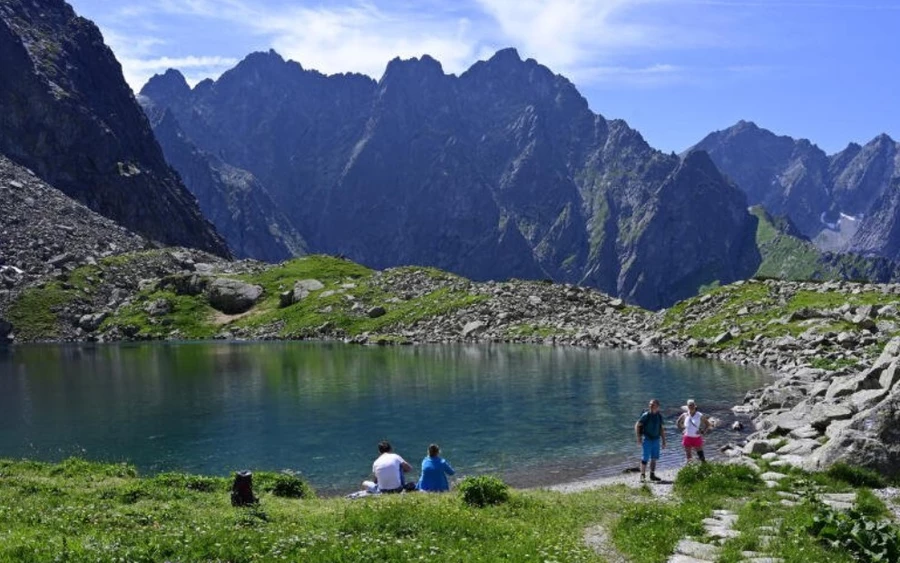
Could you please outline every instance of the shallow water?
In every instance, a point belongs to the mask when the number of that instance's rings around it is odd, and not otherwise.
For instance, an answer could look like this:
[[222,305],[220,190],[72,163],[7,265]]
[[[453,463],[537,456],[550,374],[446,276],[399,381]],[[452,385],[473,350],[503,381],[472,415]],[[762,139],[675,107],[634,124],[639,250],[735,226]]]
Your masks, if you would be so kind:
[[[369,347],[324,343],[268,342],[206,342],[103,345],[36,345],[0,349],[0,457],[58,460],[75,454],[96,460],[133,462],[144,472],[176,470],[223,475],[240,468],[301,471],[322,492],[352,490],[369,473],[379,439],[391,439],[396,451],[417,467],[429,443],[437,442],[460,475],[495,472],[519,486],[547,484],[611,473],[638,456],[632,426],[651,396],[660,398],[672,434],[680,403],[693,396],[704,410],[732,420],[728,407],[740,401],[746,391],[770,380],[763,371],[710,361],[677,359],[617,351],[516,345]],[[674,438],[663,456],[663,464],[679,463],[682,456]],[[711,446],[740,436],[721,428],[713,433]]]

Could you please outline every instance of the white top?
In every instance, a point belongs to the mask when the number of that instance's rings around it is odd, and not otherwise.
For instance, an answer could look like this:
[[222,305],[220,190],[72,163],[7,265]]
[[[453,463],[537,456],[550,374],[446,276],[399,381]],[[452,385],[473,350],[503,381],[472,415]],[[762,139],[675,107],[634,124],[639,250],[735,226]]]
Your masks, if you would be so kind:
[[401,464],[405,462],[402,457],[394,453],[384,453],[377,458],[373,464],[373,472],[377,479],[378,488],[382,490],[392,490],[402,488],[401,473],[402,473]]
[[689,412],[685,413],[685,418],[684,422],[685,426],[684,435],[690,437],[697,437],[702,436],[700,432],[703,415],[699,410],[696,410],[692,416]]

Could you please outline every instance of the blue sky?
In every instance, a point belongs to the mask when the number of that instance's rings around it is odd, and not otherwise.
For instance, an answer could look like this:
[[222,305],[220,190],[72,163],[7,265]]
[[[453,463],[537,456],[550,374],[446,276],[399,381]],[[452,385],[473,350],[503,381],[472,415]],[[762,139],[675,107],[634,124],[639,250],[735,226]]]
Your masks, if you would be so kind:
[[624,118],[658,149],[680,152],[712,131],[746,118],[780,134],[809,138],[830,153],[842,149],[850,140],[863,143],[884,131],[900,141],[900,0],[420,0],[412,3],[394,0],[333,0],[329,2],[274,0],[69,0],[80,14],[97,22],[122,64],[129,84],[137,91],[148,77],[169,67],[179,68],[192,83],[221,74],[251,51],[273,49],[305,66],[327,73],[358,71],[379,78],[388,60],[429,54],[441,61],[446,72],[458,73],[503,47],[512,46],[573,81],[595,111],[609,118]]

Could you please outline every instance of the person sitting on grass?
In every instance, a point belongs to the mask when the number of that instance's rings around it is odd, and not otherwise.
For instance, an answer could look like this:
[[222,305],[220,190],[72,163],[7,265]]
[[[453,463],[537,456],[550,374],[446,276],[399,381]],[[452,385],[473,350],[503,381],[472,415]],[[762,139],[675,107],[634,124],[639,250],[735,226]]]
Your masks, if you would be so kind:
[[428,456],[423,459],[421,467],[421,474],[418,482],[417,489],[421,491],[432,492],[442,492],[449,491],[449,483],[447,477],[455,474],[454,468],[443,458],[439,456],[440,450],[439,446],[435,444],[431,444],[428,448]]
[[641,471],[640,481],[645,482],[648,462],[650,467],[650,481],[657,482],[662,480],[655,473],[657,462],[660,456],[660,446],[666,448],[666,437],[663,416],[659,411],[660,405],[658,399],[652,399],[649,403],[648,410],[643,413],[635,425],[635,431],[638,444],[642,447]]
[[412,467],[400,456],[393,453],[391,444],[387,441],[383,441],[378,444],[379,456],[373,464],[374,481],[363,481],[362,485],[368,492],[389,493],[401,493],[404,489],[403,473],[412,471]]

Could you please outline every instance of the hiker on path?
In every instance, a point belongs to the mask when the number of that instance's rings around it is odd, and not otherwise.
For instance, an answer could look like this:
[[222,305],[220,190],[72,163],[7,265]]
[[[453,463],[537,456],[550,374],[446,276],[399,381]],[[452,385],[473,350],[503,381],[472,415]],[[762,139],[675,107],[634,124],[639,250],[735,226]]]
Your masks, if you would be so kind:
[[677,426],[683,433],[682,444],[685,450],[687,463],[692,460],[692,452],[696,450],[697,456],[700,461],[705,463],[705,454],[703,450],[704,441],[703,437],[711,427],[708,417],[699,411],[694,400],[690,398],[687,402],[687,411],[680,416],[677,422]]
[[642,447],[641,471],[640,481],[645,483],[648,461],[650,468],[650,481],[657,482],[662,480],[655,475],[656,466],[660,455],[660,449],[666,447],[666,437],[663,417],[659,410],[660,404],[657,399],[652,399],[649,403],[648,410],[643,413],[635,425],[635,431],[638,444]]
[[421,491],[432,492],[442,492],[449,491],[449,483],[447,477],[455,474],[454,469],[444,458],[440,457],[440,450],[439,446],[435,444],[431,444],[428,448],[428,456],[423,459],[421,467],[421,475],[416,488]]
[[370,492],[389,493],[401,493],[404,489],[403,473],[411,471],[413,467],[400,456],[394,453],[391,444],[385,440],[378,444],[379,456],[373,464],[374,481],[363,481],[363,487]]

